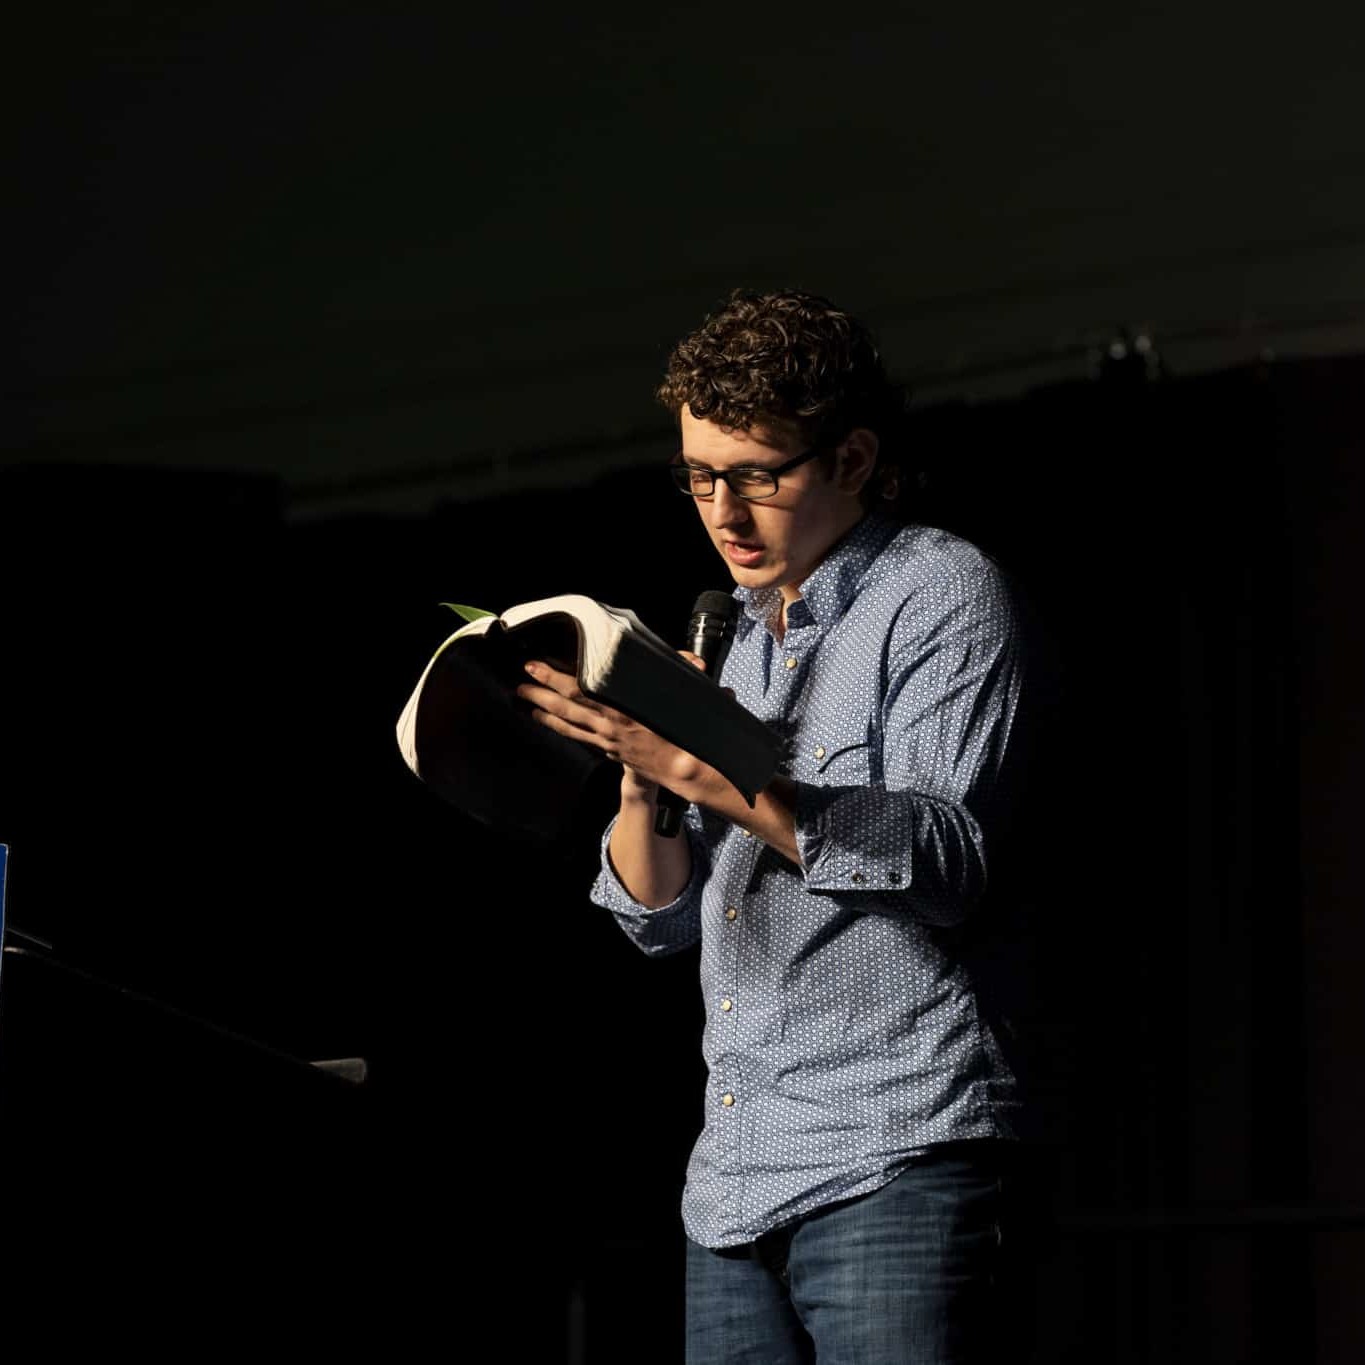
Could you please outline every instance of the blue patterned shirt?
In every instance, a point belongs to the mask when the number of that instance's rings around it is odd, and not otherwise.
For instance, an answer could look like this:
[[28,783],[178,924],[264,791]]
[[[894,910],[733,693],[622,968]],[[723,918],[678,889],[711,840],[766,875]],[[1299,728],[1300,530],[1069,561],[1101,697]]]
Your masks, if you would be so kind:
[[700,941],[708,1076],[704,1125],[688,1167],[682,1214],[690,1238],[711,1248],[740,1244],[825,1204],[872,1191],[890,1180],[927,1145],[969,1138],[1016,1136],[1019,1084],[1002,1047],[997,1014],[986,1008],[963,930],[984,891],[1023,670],[1016,610],[998,567],[973,546],[943,530],[896,525],[872,515],[855,527],[801,585],[780,642],[767,626],[782,605],[776,589],[735,591],[744,608],[721,678],[742,704],[788,739],[800,868],[736,826],[692,806],[685,827],[693,858],[691,879],[674,903],[649,911],[623,889],[603,845],[602,869],[591,893],[647,955],[671,953]]

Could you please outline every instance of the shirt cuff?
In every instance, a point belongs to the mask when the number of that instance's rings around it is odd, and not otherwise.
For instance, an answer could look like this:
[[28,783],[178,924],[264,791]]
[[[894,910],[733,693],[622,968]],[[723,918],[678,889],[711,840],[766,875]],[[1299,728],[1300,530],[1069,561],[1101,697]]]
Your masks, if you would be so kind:
[[794,824],[797,844],[807,888],[814,892],[875,891],[902,891],[910,882],[908,830],[899,830],[888,819],[886,794],[878,789],[854,787],[827,787],[797,783]]

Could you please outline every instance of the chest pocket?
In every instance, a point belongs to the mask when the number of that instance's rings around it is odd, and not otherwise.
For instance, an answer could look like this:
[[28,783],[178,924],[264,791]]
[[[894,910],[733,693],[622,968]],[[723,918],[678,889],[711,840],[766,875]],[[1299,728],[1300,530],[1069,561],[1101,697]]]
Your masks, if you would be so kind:
[[803,766],[816,784],[832,786],[862,786],[879,784],[882,779],[880,735],[866,716],[851,715],[839,718],[834,724],[812,725],[804,737]]

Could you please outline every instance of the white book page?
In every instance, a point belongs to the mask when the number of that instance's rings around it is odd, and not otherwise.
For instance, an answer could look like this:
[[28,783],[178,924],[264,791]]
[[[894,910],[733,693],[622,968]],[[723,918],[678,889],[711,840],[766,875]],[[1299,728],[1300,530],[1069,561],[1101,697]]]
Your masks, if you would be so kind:
[[417,760],[415,744],[415,726],[419,700],[428,676],[437,659],[452,642],[463,637],[487,634],[497,617],[486,616],[467,623],[447,638],[435,652],[420,677],[401,713],[396,726],[396,735],[403,758],[413,772],[417,773]]
[[587,690],[595,691],[602,685],[622,634],[629,633],[664,655],[676,658],[676,652],[644,625],[632,611],[608,606],[582,594],[566,594],[512,607],[501,618],[508,629],[549,614],[564,613],[574,618],[581,624],[583,642],[582,681]]

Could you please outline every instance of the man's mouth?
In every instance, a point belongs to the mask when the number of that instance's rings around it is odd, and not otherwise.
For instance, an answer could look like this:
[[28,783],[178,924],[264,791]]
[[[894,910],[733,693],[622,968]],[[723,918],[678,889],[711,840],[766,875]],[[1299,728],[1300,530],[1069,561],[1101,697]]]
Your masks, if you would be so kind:
[[730,562],[741,567],[751,567],[759,562],[764,552],[764,548],[760,543],[737,540],[725,540],[724,545],[724,553]]

